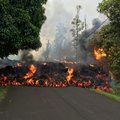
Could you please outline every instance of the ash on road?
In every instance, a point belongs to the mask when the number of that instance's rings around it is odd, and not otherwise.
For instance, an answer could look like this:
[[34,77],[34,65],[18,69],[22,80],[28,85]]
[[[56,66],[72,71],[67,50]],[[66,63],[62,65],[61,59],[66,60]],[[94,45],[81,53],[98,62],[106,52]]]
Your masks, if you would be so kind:
[[6,98],[0,105],[0,120],[120,120],[120,103],[117,102],[107,98],[98,94],[85,89],[71,87],[65,88],[45,88],[25,87],[11,87],[9,92],[6,97]]

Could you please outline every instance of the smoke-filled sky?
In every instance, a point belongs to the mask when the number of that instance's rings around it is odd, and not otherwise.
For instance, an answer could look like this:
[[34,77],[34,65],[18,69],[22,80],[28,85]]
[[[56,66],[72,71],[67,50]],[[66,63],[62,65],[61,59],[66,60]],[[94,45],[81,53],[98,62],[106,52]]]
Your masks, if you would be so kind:
[[76,14],[76,6],[81,4],[82,8],[80,12],[80,19],[84,21],[85,17],[87,20],[87,24],[88,28],[92,27],[92,20],[95,18],[100,18],[102,20],[106,19],[104,17],[104,16],[97,12],[97,8],[98,4],[103,0],[48,0],[48,1],[45,7],[46,9],[46,11],[45,15],[47,16],[47,19],[44,24],[41,31],[41,41],[44,47],[40,48],[39,52],[35,53],[37,57],[39,57],[41,52],[45,47],[48,40],[50,40],[52,42],[54,40],[56,32],[56,26],[61,23],[64,24],[65,27],[69,29],[67,30],[70,31],[71,27],[71,23],[73,19]]
[[82,9],[80,13],[80,17],[83,21],[84,20],[86,16],[88,27],[91,27],[91,23],[93,19],[99,17],[100,19],[100,13],[97,12],[97,8],[98,4],[99,3],[103,0],[48,0],[46,7],[46,13],[47,19],[44,25],[43,26],[42,32],[41,36],[44,42],[44,39],[50,39],[54,38],[55,30],[56,25],[60,23],[62,23],[66,26],[69,26],[70,25],[73,18],[76,14],[76,7],[77,5],[81,5],[82,7]]
[[76,6],[81,4],[82,8],[80,12],[80,19],[84,21],[85,17],[87,20],[87,24],[88,28],[90,28],[92,23],[92,20],[95,18],[100,18],[102,20],[106,19],[104,17],[104,16],[97,12],[97,8],[98,4],[99,3],[103,0],[48,0],[47,4],[45,5],[46,11],[45,16],[46,14],[47,19],[44,24],[41,31],[41,41],[43,45],[37,53],[35,52],[32,53],[35,54],[36,57],[38,57],[42,54],[40,54],[43,49],[45,49],[46,44],[48,40],[53,41],[55,36],[56,30],[56,26],[61,23],[64,24],[65,27],[68,28],[68,32],[71,26],[71,22],[74,17],[76,14]]

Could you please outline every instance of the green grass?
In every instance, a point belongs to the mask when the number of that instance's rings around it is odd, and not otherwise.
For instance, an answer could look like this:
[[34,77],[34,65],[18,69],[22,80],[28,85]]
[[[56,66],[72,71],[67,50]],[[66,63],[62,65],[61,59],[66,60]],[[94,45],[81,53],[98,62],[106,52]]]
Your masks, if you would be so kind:
[[8,90],[8,87],[0,87],[0,102],[3,98],[4,99],[5,96]]
[[120,94],[116,94],[115,92],[109,93],[101,91],[95,90],[91,90],[94,91],[102,95],[110,98],[120,102]]

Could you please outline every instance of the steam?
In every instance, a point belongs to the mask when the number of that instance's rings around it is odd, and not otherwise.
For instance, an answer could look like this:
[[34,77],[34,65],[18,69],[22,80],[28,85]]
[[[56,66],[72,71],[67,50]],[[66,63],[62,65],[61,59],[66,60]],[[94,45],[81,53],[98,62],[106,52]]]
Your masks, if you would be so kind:
[[[59,1],[54,0],[52,1],[48,1],[47,5],[46,6],[46,13],[47,19],[45,23],[42,28],[41,34],[42,48],[38,49],[40,50],[36,52],[35,51],[31,52],[34,54],[35,59],[40,61],[44,61],[45,59],[46,50],[48,41],[50,41],[51,50],[50,52],[51,56],[50,59],[52,56],[56,56],[57,53],[55,53],[54,47],[58,47],[55,44],[56,41],[57,43],[56,37],[57,37],[56,35],[60,34],[59,36],[59,40],[60,44],[64,44],[64,39],[63,41],[62,36],[61,34],[62,32],[64,37],[64,34],[67,34],[69,37],[70,33],[69,31],[70,29],[72,17],[71,12],[67,11],[67,10],[64,5],[63,3],[65,2]],[[66,33],[64,33],[61,31],[65,28],[62,27],[65,27],[66,31]],[[53,61],[53,59],[50,60]],[[61,29],[60,27],[61,24]],[[60,38],[61,36],[61,40]],[[59,44],[58,42],[57,44]],[[59,49],[60,51],[60,48]]]
[[[43,53],[42,56],[44,57],[44,61],[67,61],[65,60],[69,61],[73,61],[76,62],[75,57],[75,52],[72,42],[72,37],[69,35],[67,34],[70,34],[68,30],[69,30],[67,26],[66,28],[63,24],[59,24],[57,27],[54,41],[52,43],[48,42],[47,45],[46,49]],[[94,62],[94,59],[92,55],[93,54],[89,55],[88,54],[92,53],[92,49],[90,45],[89,44],[88,40],[95,32],[101,25],[102,23],[98,18],[94,18],[96,19],[93,19],[92,24],[92,28],[87,29],[83,31],[79,37],[79,44],[78,48],[79,48],[77,52],[79,60],[77,62],[81,63],[82,64],[90,63]]]
[[[43,25],[42,29],[40,33],[41,40],[42,44],[42,48],[41,48],[37,51],[20,51],[18,56],[15,56],[14,58],[26,60],[25,56],[33,56],[32,58],[37,61],[53,61],[74,60],[74,49],[72,45],[72,37],[70,32],[72,19],[73,19],[76,14],[76,7],[77,5],[81,5],[82,7],[82,9],[80,13],[80,18],[83,22],[85,17],[86,17],[87,22],[88,26],[88,30],[85,32],[88,34],[90,34],[93,29],[95,29],[95,22],[93,26],[91,21],[97,16],[99,16],[99,14],[96,9],[97,9],[98,3],[102,1],[102,0],[91,1],[85,0],[61,0],[60,1],[56,0],[48,0],[48,1],[45,7],[46,8],[46,12],[45,14],[47,18],[47,19]],[[89,45],[87,44],[86,37],[83,34],[82,36],[85,37],[85,39],[83,43],[81,43],[82,49],[80,53],[80,61],[87,61],[85,56],[87,53],[88,48],[89,50]],[[11,55],[10,58],[13,58]],[[91,9],[91,5],[93,6]],[[49,40],[49,45],[48,43]]]
[[[42,28],[41,34],[42,48],[40,48],[38,52],[33,51],[32,54],[34,54],[34,56],[35,60],[40,61],[59,61],[70,60],[74,61],[75,53],[74,48],[72,45],[72,36],[70,30],[72,28],[71,23],[73,19],[76,14],[76,7],[77,5],[81,5],[82,7],[82,9],[80,13],[80,18],[83,22],[86,15],[86,19],[88,26],[88,30],[82,34],[80,39],[83,39],[81,43],[81,50],[77,51],[79,52],[80,62],[87,62],[88,57],[87,59],[86,57],[87,55],[87,51],[89,48],[86,40],[92,32],[93,31],[99,26],[100,26],[100,20],[94,20],[92,25],[92,22],[91,21],[95,18],[93,17],[99,16],[96,9],[97,9],[98,2],[101,2],[101,0],[95,1],[97,2],[89,2],[85,0],[86,1],[79,1],[74,2],[74,0],[69,0],[64,1],[64,0],[59,1],[53,0],[48,0],[48,2],[46,6],[46,13],[47,19],[45,23]],[[94,4],[93,8],[90,7],[90,4]],[[49,40],[49,44],[48,46],[48,42]],[[87,35],[82,35],[85,34]]]
[[88,29],[84,30],[80,36],[79,42],[80,44],[79,48],[80,48],[78,52],[79,52],[78,55],[79,53],[79,57],[81,61],[81,63],[85,64],[88,63],[94,64],[93,63],[95,62],[94,58],[92,54],[93,52],[93,48],[91,48],[89,41],[89,39],[94,35],[92,34],[96,34],[94,33],[99,29],[102,24],[102,23],[99,18],[96,18],[92,20],[92,27]]

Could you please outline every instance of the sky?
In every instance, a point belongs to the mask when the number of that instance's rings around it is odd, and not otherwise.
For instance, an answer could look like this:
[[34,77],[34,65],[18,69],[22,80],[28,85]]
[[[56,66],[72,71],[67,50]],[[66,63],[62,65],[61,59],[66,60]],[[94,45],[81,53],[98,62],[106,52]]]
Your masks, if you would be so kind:
[[[51,43],[54,40],[56,31],[56,26],[61,23],[61,24],[65,24],[63,25],[68,28],[68,30],[69,32],[71,28],[71,24],[72,20],[76,14],[76,6],[81,4],[82,8],[80,12],[80,19],[84,21],[85,17],[87,20],[87,24],[88,28],[92,27],[92,20],[95,18],[100,18],[103,22],[105,18],[105,17],[99,13],[97,11],[97,7],[100,2],[102,2],[102,0],[48,0],[47,4],[45,6],[46,9],[45,14],[47,18],[47,19],[43,25],[41,31],[40,36],[40,40],[42,43],[42,48],[38,49],[40,50],[36,52],[34,50],[33,54],[34,54],[36,58],[40,56],[42,51],[45,49],[47,41],[50,40]],[[10,58],[11,58],[15,59],[16,57],[11,56]]]
[[48,0],[48,1],[45,7],[46,7],[46,11],[45,15],[47,16],[47,19],[45,23],[42,28],[41,35],[41,39],[42,43],[43,43],[49,39],[49,40],[54,39],[55,34],[56,30],[56,26],[60,23],[64,24],[64,26],[68,27],[70,30],[69,26],[70,27],[72,20],[76,14],[76,6],[81,4],[82,8],[80,12],[80,19],[84,21],[85,17],[87,20],[87,24],[88,28],[90,28],[92,24],[92,20],[95,18],[100,18],[102,20],[106,19],[103,17],[105,16],[99,15],[101,14],[97,12],[97,8],[98,4],[99,3],[103,0]]

